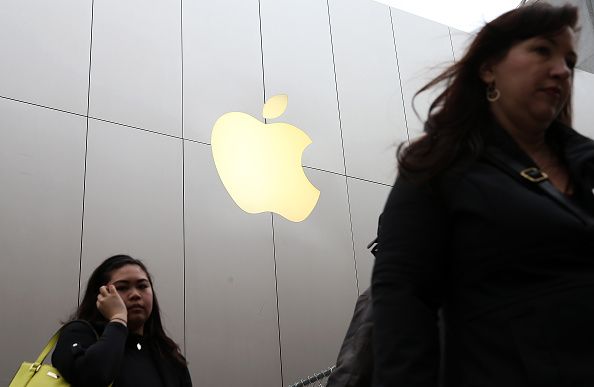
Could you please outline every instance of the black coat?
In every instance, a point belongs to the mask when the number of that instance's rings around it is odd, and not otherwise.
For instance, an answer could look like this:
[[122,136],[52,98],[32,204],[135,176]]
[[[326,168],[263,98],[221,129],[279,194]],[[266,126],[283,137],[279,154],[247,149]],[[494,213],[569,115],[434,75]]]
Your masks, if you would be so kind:
[[105,387],[113,383],[114,387],[142,386],[185,387],[191,387],[192,383],[187,367],[167,358],[160,356],[151,341],[129,332],[125,326],[116,322],[107,324],[99,322],[91,324],[76,320],[64,326],[52,356],[52,363],[72,386],[87,387]]
[[[556,202],[533,183],[513,177],[483,157],[468,165],[453,168],[426,184],[415,184],[399,177],[386,203],[378,236],[378,247],[372,282],[374,325],[374,385],[388,387],[435,387],[440,384],[449,387],[594,386],[594,221],[584,222]],[[576,189],[572,199],[594,218],[594,142],[565,127],[555,125],[549,132],[568,166]],[[487,146],[497,148],[522,163],[535,165],[503,129],[497,127],[487,130]],[[442,322],[444,327],[442,341],[438,327]],[[443,319],[437,322],[441,310]]]
[[372,336],[372,309],[371,290],[369,287],[358,297],[352,319],[350,323],[344,340],[340,349],[335,368],[328,378],[326,383],[326,387],[367,387],[371,386],[373,365]]

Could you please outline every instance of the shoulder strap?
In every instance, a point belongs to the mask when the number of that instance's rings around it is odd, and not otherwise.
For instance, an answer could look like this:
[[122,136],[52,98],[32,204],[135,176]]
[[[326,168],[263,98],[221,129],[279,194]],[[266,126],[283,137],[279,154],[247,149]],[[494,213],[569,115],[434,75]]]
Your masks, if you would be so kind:
[[49,340],[48,342],[38,357],[35,362],[37,364],[42,364],[45,359],[51,350],[53,349],[57,342],[60,334],[60,330],[58,330]]
[[594,219],[581,208],[576,205],[551,184],[549,180],[548,175],[536,167],[527,167],[521,163],[500,150],[490,147],[485,153],[485,158],[494,165],[513,177],[522,181],[531,183],[538,187],[560,205],[579,219],[586,225],[590,225],[594,224]]

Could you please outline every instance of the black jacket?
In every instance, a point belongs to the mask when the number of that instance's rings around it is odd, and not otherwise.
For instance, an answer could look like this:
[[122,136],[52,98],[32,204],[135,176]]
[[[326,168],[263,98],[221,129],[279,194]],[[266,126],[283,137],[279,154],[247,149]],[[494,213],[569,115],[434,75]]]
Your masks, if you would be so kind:
[[[533,183],[512,176],[482,157],[469,165],[452,169],[428,183],[416,185],[399,177],[386,203],[378,236],[378,247],[372,282],[374,325],[374,385],[388,387],[435,387],[441,384],[448,387],[594,386],[594,221],[584,222],[553,200]],[[549,129],[567,164],[575,187],[574,201],[594,218],[594,142],[565,127],[556,126]],[[535,165],[502,128],[495,127],[487,131],[487,146],[497,148],[522,163]],[[444,339],[439,340],[438,315],[443,311]]]
[[187,367],[159,355],[156,349],[149,340],[128,332],[127,328],[122,324],[116,322],[107,324],[103,323],[94,323],[92,327],[87,323],[80,321],[75,321],[68,324],[63,328],[52,357],[52,363],[66,380],[74,386],[87,387],[106,387],[114,381],[113,387],[133,387],[137,386],[150,387],[154,386],[173,387],[191,387],[192,383]]
[[336,367],[329,376],[325,387],[367,387],[371,386],[373,363],[372,338],[372,309],[371,290],[369,287],[358,297],[352,319],[350,323],[336,362]]

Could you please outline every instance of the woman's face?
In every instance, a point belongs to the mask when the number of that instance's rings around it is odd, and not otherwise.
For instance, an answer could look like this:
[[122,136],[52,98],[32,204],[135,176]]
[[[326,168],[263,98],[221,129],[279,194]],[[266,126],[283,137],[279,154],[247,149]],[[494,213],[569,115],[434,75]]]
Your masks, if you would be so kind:
[[493,82],[500,93],[500,98],[496,101],[491,103],[491,110],[502,125],[510,124],[517,128],[535,128],[542,129],[548,127],[561,111],[571,94],[573,71],[577,58],[575,51],[575,36],[572,29],[566,27],[557,34],[550,37],[538,36],[520,42],[511,47],[506,56],[500,61],[491,65],[485,65],[481,70],[481,79],[488,84]]
[[126,305],[128,316],[128,325],[132,331],[142,331],[144,324],[150,316],[153,306],[153,291],[147,275],[139,265],[129,264],[115,270],[111,274],[111,278],[108,284],[113,284]]

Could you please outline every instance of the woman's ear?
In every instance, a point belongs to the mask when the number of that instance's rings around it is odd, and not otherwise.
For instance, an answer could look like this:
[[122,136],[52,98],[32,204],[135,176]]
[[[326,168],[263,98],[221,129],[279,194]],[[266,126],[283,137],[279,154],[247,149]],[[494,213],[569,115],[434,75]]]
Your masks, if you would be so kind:
[[494,83],[495,79],[494,73],[492,68],[492,64],[488,63],[485,63],[479,67],[479,75],[482,81],[488,84]]

